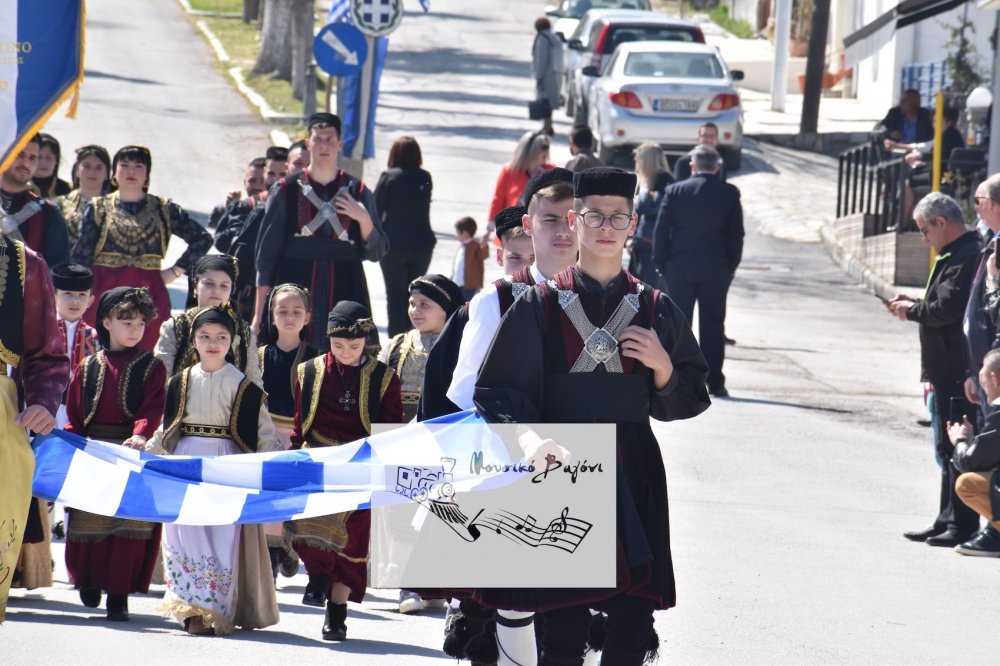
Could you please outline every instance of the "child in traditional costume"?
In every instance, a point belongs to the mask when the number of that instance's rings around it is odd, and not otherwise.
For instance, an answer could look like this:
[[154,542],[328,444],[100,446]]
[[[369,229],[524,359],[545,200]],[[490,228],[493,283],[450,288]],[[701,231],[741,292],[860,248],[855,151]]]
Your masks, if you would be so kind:
[[[205,308],[217,306],[230,301],[239,272],[236,258],[229,255],[207,255],[196,262],[190,276],[188,297],[185,311],[163,322],[154,352],[157,358],[163,361],[171,376],[197,363],[197,356],[193,340],[192,322],[195,316]],[[256,351],[257,347],[256,339],[250,326],[244,319],[238,317],[232,351],[232,363],[258,386],[262,386],[261,369]]]
[[[71,380],[67,398],[67,430],[95,439],[118,443],[131,448],[142,449],[160,425],[164,406],[166,373],[164,365],[140,346],[146,323],[155,319],[156,311],[149,293],[145,288],[118,287],[102,294],[98,310],[98,335],[102,349],[84,360]],[[85,607],[95,608],[101,603],[102,591],[107,593],[107,619],[117,621],[129,620],[127,596],[135,592],[147,593],[159,548],[161,525],[94,514],[70,508],[65,557],[68,571]]]
[[382,353],[380,359],[395,371],[401,382],[402,399],[405,422],[414,419],[416,415],[428,356],[449,317],[465,302],[461,289],[453,282],[441,274],[429,274],[417,278],[410,283],[408,313],[413,329],[392,338],[388,346]]
[[[192,319],[192,334],[199,361],[169,379],[163,425],[148,449],[152,452],[196,456],[214,456],[278,450],[272,422],[265,404],[266,394],[231,363],[231,348],[238,323],[229,304],[204,309]],[[162,609],[181,623],[189,633],[200,635],[231,633],[237,625],[245,629],[261,628],[277,623],[279,618],[263,527],[259,525],[185,526],[165,525],[163,543],[167,590]]]
[[[402,418],[399,380],[389,367],[365,353],[366,338],[375,327],[369,309],[354,301],[340,301],[328,315],[327,330],[331,351],[299,366],[295,398],[296,407],[292,442],[305,447],[333,446],[358,440],[371,434],[371,423],[400,423]],[[364,509],[286,523],[286,529],[310,576],[303,604],[327,607],[322,636],[324,640],[339,641],[346,639],[347,601],[361,602],[366,591],[370,522],[370,510]]]
[[[261,338],[266,344],[259,347],[258,352],[263,374],[263,384],[267,397],[267,405],[275,426],[275,433],[280,447],[287,450],[292,446],[291,436],[294,424],[295,406],[295,387],[298,365],[316,357],[320,352],[306,342],[311,314],[309,296],[306,290],[292,283],[276,286],[269,294],[267,306],[268,318],[262,330]],[[265,527],[273,574],[276,579],[279,568],[285,576],[291,577],[298,571],[299,561],[285,535],[283,523],[267,523]]]

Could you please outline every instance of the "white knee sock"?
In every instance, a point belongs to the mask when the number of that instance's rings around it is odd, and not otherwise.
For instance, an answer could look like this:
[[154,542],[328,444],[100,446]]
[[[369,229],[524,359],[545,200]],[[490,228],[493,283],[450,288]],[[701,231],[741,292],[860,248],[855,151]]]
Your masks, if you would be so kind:
[[[498,610],[496,628],[497,640],[499,655],[498,666],[537,666],[537,652],[533,619],[534,613],[503,610]],[[504,626],[504,621],[508,624],[515,624],[520,626]]]

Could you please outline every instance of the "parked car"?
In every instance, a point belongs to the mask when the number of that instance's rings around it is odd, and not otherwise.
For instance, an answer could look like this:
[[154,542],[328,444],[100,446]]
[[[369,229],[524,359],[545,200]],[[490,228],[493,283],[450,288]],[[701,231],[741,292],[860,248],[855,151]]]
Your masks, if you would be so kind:
[[605,62],[619,44],[642,41],[672,41],[704,43],[705,39],[701,29],[694,23],[677,19],[661,13],[632,10],[590,10],[581,19],[579,25],[566,44],[564,91],[567,99],[566,110],[568,116],[584,121],[588,116],[587,103],[592,78],[581,75],[582,67],[592,66],[601,72]]
[[582,71],[594,82],[590,90],[588,123],[594,131],[598,156],[607,163],[613,162],[617,154],[645,142],[659,143],[668,154],[683,154],[695,147],[699,126],[706,122],[713,122],[719,127],[720,151],[729,170],[738,170],[741,160],[743,132],[743,113],[740,98],[733,82],[743,79],[743,71],[728,69],[715,47],[702,44],[646,41],[619,45],[600,74],[592,65]]
[[651,7],[650,0],[559,0],[558,4],[547,6],[545,13],[554,19],[552,30],[564,40],[573,34],[582,16],[588,11],[595,9],[626,9],[650,11]]

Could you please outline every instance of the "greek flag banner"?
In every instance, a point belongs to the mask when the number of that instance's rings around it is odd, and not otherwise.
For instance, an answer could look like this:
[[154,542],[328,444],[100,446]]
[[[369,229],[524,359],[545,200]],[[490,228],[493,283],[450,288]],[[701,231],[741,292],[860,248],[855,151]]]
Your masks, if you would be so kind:
[[[507,451],[478,414],[471,410],[421,423],[415,423],[340,446],[276,452],[208,457],[186,456],[159,456],[83,437],[60,430],[34,440],[36,464],[32,493],[37,497],[96,514],[156,522],[189,525],[215,525],[275,522],[370,508],[373,492],[401,503],[409,502],[411,493],[398,493],[399,466],[408,471],[414,465],[441,468],[444,461],[483,459],[501,464],[510,463]],[[448,476],[457,491],[504,484],[504,479]]]
[[75,115],[76,95],[84,73],[84,32],[85,10],[83,0],[3,0],[0,4],[0,171],[5,170],[31,137],[40,130],[49,117],[63,101],[74,96],[66,115]]
[[346,16],[349,16],[350,6],[350,0],[333,0],[327,18],[327,24],[337,22]]

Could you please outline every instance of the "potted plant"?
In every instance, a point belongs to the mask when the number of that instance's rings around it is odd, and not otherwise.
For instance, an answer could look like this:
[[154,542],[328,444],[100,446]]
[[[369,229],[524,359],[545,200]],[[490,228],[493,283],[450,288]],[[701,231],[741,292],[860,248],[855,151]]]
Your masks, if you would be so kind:
[[812,26],[813,0],[793,0],[793,19],[791,29],[789,52],[791,57],[806,57],[808,50],[808,45]]

